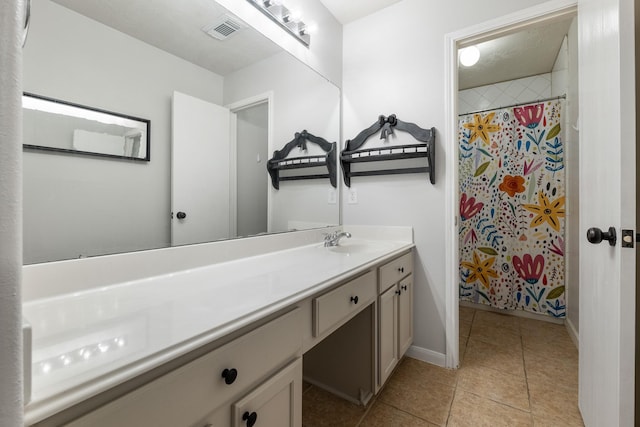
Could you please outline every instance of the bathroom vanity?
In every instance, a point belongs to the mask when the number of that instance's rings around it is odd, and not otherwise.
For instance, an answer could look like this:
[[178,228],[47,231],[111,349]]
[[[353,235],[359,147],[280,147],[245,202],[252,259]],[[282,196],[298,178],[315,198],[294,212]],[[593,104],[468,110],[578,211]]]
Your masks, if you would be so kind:
[[[302,379],[362,405],[379,391],[412,341],[413,252],[412,229],[401,227],[348,227],[355,238],[342,240],[339,246],[323,247],[321,235],[326,229],[299,232],[67,262],[25,267],[25,295],[24,314],[33,330],[31,400],[25,409],[26,425],[112,426],[117,425],[194,426],[300,426],[302,421]],[[46,291],[39,288],[49,276],[57,279]],[[179,252],[183,261],[175,261]]]

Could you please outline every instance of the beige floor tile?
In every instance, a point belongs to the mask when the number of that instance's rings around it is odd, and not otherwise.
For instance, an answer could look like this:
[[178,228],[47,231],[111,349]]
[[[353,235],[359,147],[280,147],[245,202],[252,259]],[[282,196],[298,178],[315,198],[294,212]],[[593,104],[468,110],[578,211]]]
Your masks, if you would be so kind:
[[460,352],[461,370],[449,370],[408,357],[402,360],[369,410],[345,401],[306,383],[303,396],[303,427],[328,426],[336,427],[377,426],[385,427],[408,426],[512,426],[563,427],[584,426],[577,406],[578,354],[565,326],[532,319],[510,317],[501,314],[460,307]]
[[526,335],[542,335],[547,336],[568,335],[566,328],[566,326],[545,321],[527,318],[519,318],[520,329],[523,336]]
[[376,402],[358,427],[436,427],[437,425],[433,424],[390,406],[380,402]]
[[451,413],[447,425],[449,427],[462,427],[466,426],[473,427],[507,427],[532,426],[532,418],[530,413],[504,405],[462,390],[458,388],[451,409]]
[[471,321],[466,321],[461,319],[459,323],[459,336],[462,337],[468,337],[470,333],[471,329],[472,323]]
[[303,396],[302,407],[303,427],[355,427],[359,422],[365,413],[366,409],[362,407],[337,397],[330,393],[313,386]]
[[461,366],[463,362],[464,361],[464,357],[467,345],[468,337],[460,337],[459,340],[459,362]]
[[560,424],[557,419],[542,418],[534,416],[534,427],[557,427],[560,425],[563,427],[584,427],[584,423],[580,420],[563,420]]
[[549,357],[525,350],[524,356],[526,375],[529,383],[539,383],[560,384],[577,389],[578,383],[578,361],[577,356],[575,359],[559,357]]
[[578,351],[570,337],[566,333],[563,335],[548,336],[534,335],[522,335],[523,348],[527,351],[551,358],[556,358],[573,360],[578,361]]
[[521,346],[505,346],[478,340],[472,337],[468,340],[462,366],[484,366],[490,368],[498,369],[506,373],[524,378],[525,374],[523,358],[523,354]]
[[529,400],[529,396],[525,377],[511,375],[498,370],[481,366],[466,366],[461,369],[458,376],[457,390],[463,390],[494,401],[519,409],[526,411],[530,411]]
[[433,385],[438,384],[448,387],[454,387],[457,379],[457,371],[452,369],[447,369],[409,357],[404,357],[393,375],[399,380],[411,382],[416,380]]
[[528,381],[531,405],[533,416],[539,420],[539,424],[542,424],[543,420],[548,420],[545,422],[555,421],[556,425],[581,425],[582,419],[578,407],[578,394],[577,387],[572,387],[556,386],[543,381]]
[[463,321],[472,322],[475,314],[476,310],[472,308],[461,306],[459,308],[459,317],[460,321]]
[[498,313],[487,311],[477,311],[473,323],[474,326],[484,327],[488,327],[493,329],[509,331],[513,334],[518,335],[520,334],[520,323],[518,318],[511,315]]
[[412,376],[399,375],[397,371],[387,382],[376,401],[378,403],[384,403],[400,410],[438,425],[444,425],[446,422],[454,393],[454,387],[425,379],[417,373]]
[[501,328],[486,324],[473,322],[469,338],[480,340],[489,343],[512,347],[521,347],[521,339],[519,332],[515,332],[507,328]]

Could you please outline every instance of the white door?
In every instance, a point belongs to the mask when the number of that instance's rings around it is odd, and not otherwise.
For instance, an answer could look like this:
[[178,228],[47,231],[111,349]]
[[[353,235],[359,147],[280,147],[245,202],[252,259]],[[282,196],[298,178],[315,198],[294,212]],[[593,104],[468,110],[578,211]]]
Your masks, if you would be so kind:
[[[579,37],[580,139],[580,317],[579,404],[586,426],[634,426],[635,256],[635,250],[621,247],[621,229],[635,230],[635,153],[634,44],[634,0],[579,0],[578,15]],[[610,246],[607,241],[597,244],[587,243],[586,230],[596,226],[606,232],[610,226],[615,227],[618,238],[615,246]]]
[[172,126],[171,207],[172,211],[171,242],[173,246],[178,245],[211,241],[230,237],[230,194],[229,190],[230,178],[230,147],[232,114],[228,109],[179,92],[174,92],[172,103]]

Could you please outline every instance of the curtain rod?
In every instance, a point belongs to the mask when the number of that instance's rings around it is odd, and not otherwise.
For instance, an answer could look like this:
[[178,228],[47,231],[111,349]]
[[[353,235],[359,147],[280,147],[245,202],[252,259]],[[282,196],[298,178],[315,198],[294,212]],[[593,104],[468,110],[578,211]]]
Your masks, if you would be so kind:
[[495,110],[520,106],[524,105],[537,103],[560,99],[566,99],[567,95],[563,93],[563,95],[541,99],[525,102],[518,103],[504,106],[497,107],[476,111],[465,113],[459,114],[458,117],[471,114],[476,114],[490,111]]

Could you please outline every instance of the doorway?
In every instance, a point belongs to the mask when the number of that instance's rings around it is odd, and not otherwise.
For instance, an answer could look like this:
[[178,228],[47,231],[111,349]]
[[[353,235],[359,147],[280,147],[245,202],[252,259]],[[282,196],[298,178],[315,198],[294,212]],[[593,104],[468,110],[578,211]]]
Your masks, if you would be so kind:
[[[558,2],[555,6],[550,4],[545,7],[532,8],[523,13],[507,16],[489,23],[485,26],[480,25],[470,29],[447,35],[447,59],[445,76],[447,80],[447,93],[445,98],[448,117],[445,133],[447,141],[451,141],[449,149],[452,154],[448,159],[448,167],[453,172],[447,175],[449,188],[447,208],[451,217],[448,242],[449,266],[447,274],[452,285],[447,290],[447,308],[451,316],[447,316],[448,320],[446,325],[447,345],[446,363],[448,367],[459,367],[459,308],[460,244],[458,238],[460,218],[459,172],[458,123],[459,94],[458,67],[458,49],[482,43],[551,23],[574,18],[576,14],[576,3]],[[568,121],[564,126],[569,126]],[[577,167],[577,157],[575,163]]]
[[270,182],[266,166],[272,146],[273,118],[273,92],[267,92],[249,98],[238,101],[226,106],[234,114],[237,119],[233,125],[234,135],[232,142],[230,160],[230,201],[232,222],[231,227],[234,236],[248,236],[271,232],[272,228],[272,195],[270,189]]
[[246,236],[255,235],[267,232],[268,192],[265,184],[268,180],[266,166],[268,158],[268,102],[263,102],[236,111],[237,119],[236,149],[237,199],[237,236]]
[[[460,49],[458,109],[460,219],[459,223],[460,271],[460,300],[462,305],[559,323],[568,322],[577,344],[577,318],[578,272],[577,232],[578,192],[578,134],[576,130],[578,90],[577,20],[574,15],[530,24],[506,35],[501,35]],[[475,52],[475,63],[468,62],[468,52]],[[485,274],[474,274],[481,265]]]

